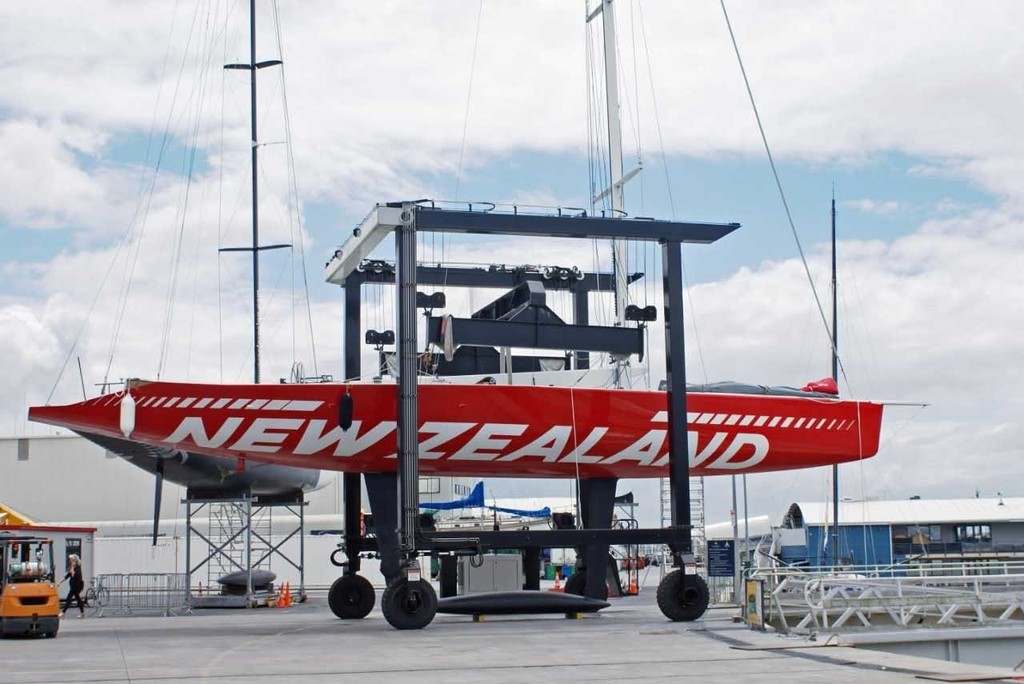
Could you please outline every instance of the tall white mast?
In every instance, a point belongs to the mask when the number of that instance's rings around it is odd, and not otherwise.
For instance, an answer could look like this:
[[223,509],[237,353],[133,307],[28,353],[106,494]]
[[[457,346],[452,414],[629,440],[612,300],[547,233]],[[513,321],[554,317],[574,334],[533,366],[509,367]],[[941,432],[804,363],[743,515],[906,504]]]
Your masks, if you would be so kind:
[[[608,130],[611,205],[613,217],[618,217],[624,215],[622,145],[619,113],[618,80],[614,12],[611,0],[602,0],[601,6],[603,25],[606,103]],[[615,277],[615,299],[616,321],[619,326],[624,325],[625,308],[627,300],[626,245],[625,240],[617,239],[613,241],[613,266]]]
[[[624,178],[623,169],[621,127],[619,112],[617,55],[613,0],[601,0],[600,4],[589,14],[587,21],[594,19],[598,13],[602,15],[606,114],[608,133],[610,187],[594,198],[595,202],[610,194],[612,217],[621,217],[625,215],[624,208],[623,185],[639,171],[639,167]],[[612,244],[616,325],[625,326],[625,311],[628,301],[628,281],[625,240],[615,239]],[[624,361],[616,360],[615,386],[621,386]]]

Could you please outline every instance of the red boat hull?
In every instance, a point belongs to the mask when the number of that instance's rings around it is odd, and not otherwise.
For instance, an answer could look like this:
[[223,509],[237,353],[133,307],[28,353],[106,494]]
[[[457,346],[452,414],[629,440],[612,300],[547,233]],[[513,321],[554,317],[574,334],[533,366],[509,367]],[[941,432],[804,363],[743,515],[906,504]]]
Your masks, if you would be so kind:
[[[665,392],[551,387],[423,384],[419,392],[419,452],[421,474],[510,477],[666,477],[668,472],[667,399]],[[247,385],[192,384],[134,381],[129,389],[136,406],[128,440],[224,457],[347,472],[390,472],[396,470],[396,386],[383,384]],[[878,450],[882,408],[878,403],[817,397],[692,392],[687,394],[690,472],[692,476],[762,472],[843,463],[873,456]],[[79,432],[123,439],[121,392],[70,405],[32,407],[28,418]],[[339,404],[346,391],[352,396],[353,423],[345,432],[339,428]]]

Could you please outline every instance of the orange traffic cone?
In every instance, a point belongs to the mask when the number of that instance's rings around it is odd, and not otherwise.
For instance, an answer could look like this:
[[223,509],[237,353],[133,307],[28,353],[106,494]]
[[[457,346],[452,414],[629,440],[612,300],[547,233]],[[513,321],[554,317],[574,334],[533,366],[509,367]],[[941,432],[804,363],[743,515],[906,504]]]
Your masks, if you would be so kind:
[[629,582],[629,595],[638,595],[638,585],[636,576],[631,574]]
[[555,582],[554,587],[549,591],[556,592],[562,592],[564,591],[561,585],[561,573],[556,571],[555,578]]
[[292,604],[292,600],[290,590],[290,582],[286,582],[284,586],[284,607],[290,607]]

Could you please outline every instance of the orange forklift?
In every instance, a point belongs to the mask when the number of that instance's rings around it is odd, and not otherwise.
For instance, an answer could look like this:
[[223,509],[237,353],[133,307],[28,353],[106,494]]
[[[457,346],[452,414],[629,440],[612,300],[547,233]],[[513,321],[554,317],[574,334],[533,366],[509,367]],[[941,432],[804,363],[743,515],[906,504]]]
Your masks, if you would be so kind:
[[0,533],[0,636],[35,636],[55,637],[59,629],[60,604],[54,574],[53,541],[46,538]]

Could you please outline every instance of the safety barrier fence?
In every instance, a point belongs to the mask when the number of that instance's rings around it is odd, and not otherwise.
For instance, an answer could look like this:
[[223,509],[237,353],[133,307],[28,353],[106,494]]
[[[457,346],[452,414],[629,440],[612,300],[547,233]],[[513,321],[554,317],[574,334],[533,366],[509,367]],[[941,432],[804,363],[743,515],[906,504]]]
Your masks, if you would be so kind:
[[746,578],[761,583],[764,600],[764,622],[784,632],[807,633],[883,627],[893,629],[989,625],[1011,622],[1024,623],[1024,563],[1007,562],[982,566],[968,563],[939,563],[916,566],[878,566],[837,569],[831,568],[759,568],[748,572]]
[[184,573],[158,574],[134,573],[130,574],[105,574],[96,576],[95,587],[90,589],[95,601],[98,616],[113,614],[148,614],[157,613],[167,616],[191,612],[188,597],[188,575]]

